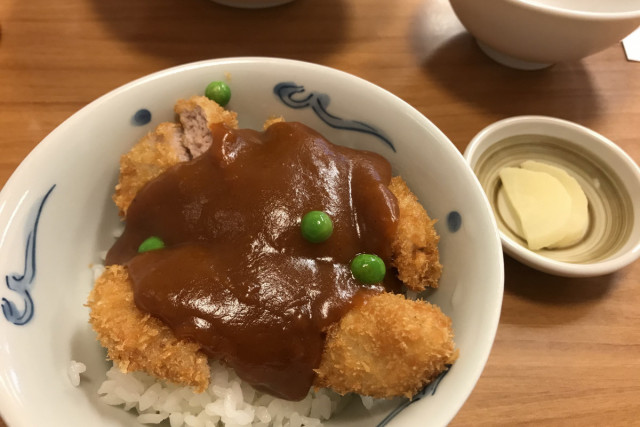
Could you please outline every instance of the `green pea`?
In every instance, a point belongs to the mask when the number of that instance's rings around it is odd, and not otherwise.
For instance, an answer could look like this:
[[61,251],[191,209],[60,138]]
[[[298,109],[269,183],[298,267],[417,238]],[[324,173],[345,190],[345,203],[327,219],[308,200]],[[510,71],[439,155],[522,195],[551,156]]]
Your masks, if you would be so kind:
[[325,212],[319,211],[311,211],[304,215],[301,221],[301,228],[302,236],[308,241],[314,243],[320,243],[326,241],[331,235],[333,231],[333,226],[331,218]]
[[223,107],[228,104],[231,96],[231,92],[229,86],[225,82],[221,81],[213,81],[206,87],[205,92],[205,96],[210,99],[214,101]]
[[366,284],[374,284],[382,282],[385,276],[386,270],[384,261],[378,256],[371,254],[358,254],[352,261],[350,267],[353,275],[357,280]]
[[138,253],[142,253],[144,252],[162,249],[166,246],[163,240],[156,236],[151,236],[143,241],[140,245],[138,249]]

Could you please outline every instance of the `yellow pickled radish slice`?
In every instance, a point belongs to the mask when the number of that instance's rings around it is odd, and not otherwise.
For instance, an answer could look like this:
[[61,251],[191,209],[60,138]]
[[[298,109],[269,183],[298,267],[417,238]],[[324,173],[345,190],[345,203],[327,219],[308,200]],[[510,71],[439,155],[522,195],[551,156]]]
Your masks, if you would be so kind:
[[561,240],[565,235],[565,229],[571,215],[571,196],[559,180],[547,173],[512,167],[508,167],[501,170],[499,174],[508,200],[519,219],[523,234],[529,248],[535,250],[550,246]]
[[504,222],[511,231],[524,240],[524,236],[520,222],[519,216],[507,198],[503,185],[498,190],[496,200],[498,210]]
[[589,225],[588,201],[578,181],[562,169],[548,164],[535,161],[526,161],[521,164],[521,168],[534,171],[547,173],[560,181],[571,197],[571,212],[570,217],[565,229],[565,236],[560,240],[549,247],[560,248],[573,245],[581,240],[586,233]]

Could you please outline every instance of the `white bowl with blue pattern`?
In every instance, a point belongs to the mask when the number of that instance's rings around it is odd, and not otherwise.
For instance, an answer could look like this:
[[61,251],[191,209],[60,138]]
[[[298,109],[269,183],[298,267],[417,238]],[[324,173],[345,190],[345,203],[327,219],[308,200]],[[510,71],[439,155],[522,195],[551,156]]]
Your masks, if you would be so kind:
[[[447,374],[410,401],[399,399],[385,402],[369,414],[357,401],[325,425],[332,426],[444,426],[453,418],[472,390],[486,363],[497,329],[503,292],[503,260],[499,236],[489,203],[473,172],[448,138],[415,109],[387,91],[354,76],[319,65],[273,58],[233,58],[199,62],[162,71],[132,82],[96,100],[69,118],[49,135],[27,157],[0,192],[0,272],[6,279],[0,289],[3,312],[0,321],[0,412],[10,426],[107,426],[136,425],[134,415],[100,402],[96,393],[108,367],[104,353],[88,323],[88,310],[84,305],[93,281],[90,265],[101,262],[100,255],[113,241],[112,232],[120,222],[110,197],[117,179],[119,156],[160,122],[174,120],[173,105],[177,99],[201,93],[209,82],[229,77],[233,96],[228,108],[239,112],[240,126],[260,129],[266,117],[277,115],[309,125],[335,143],[377,152],[389,159],[395,174],[402,175],[433,218],[438,218],[441,259],[444,268],[440,288],[425,296],[452,318],[460,357]],[[66,375],[70,360],[82,361],[88,367],[78,388],[72,386]]]

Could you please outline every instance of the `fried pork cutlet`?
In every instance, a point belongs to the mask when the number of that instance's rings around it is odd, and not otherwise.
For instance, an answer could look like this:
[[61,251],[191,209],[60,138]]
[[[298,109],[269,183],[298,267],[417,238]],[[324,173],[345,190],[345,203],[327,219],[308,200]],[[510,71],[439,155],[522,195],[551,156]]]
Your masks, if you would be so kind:
[[121,157],[119,181],[115,188],[113,199],[119,209],[120,215],[124,217],[130,204],[139,190],[148,182],[154,179],[173,165],[181,161],[187,160],[182,143],[184,136],[182,127],[173,123],[161,123],[155,130],[144,137],[127,153]]
[[[431,380],[455,359],[450,320],[437,308],[423,301],[415,302],[400,296],[383,294],[370,297],[360,306],[354,309],[328,331],[326,345],[315,385],[330,387],[341,393],[353,391],[377,397],[409,396]],[[124,371],[142,370],[175,383],[190,385],[201,391],[206,387],[210,378],[205,357],[197,344],[178,340],[162,322],[143,313],[133,303],[132,286],[125,267],[111,265],[98,280],[89,298],[90,320],[109,356]],[[177,102],[175,110],[182,125],[164,123],[144,138],[122,157],[120,178],[114,199],[123,217],[136,193],[148,182],[174,164],[197,157],[212,144],[209,123],[225,122],[230,127],[237,127],[236,117],[203,96]],[[392,245],[393,266],[397,268],[399,277],[409,288],[418,291],[437,286],[441,270],[437,245],[438,237],[433,227],[434,223],[401,178],[394,177],[389,187],[398,200],[399,218],[397,236]],[[283,119],[275,118],[265,122],[265,128]]]
[[[330,328],[314,386],[328,387],[342,394],[353,392],[379,398],[393,397],[402,395],[410,397],[432,380],[457,358],[450,321],[439,308],[426,302],[407,300],[404,296],[382,293],[367,298],[364,303],[348,312],[339,323]],[[206,356],[201,352],[198,344],[177,339],[169,328],[159,320],[139,310],[133,302],[132,285],[125,268],[121,266],[109,266],[97,281],[88,299],[88,305],[91,310],[90,321],[102,345],[108,349],[108,355],[123,372],[141,370],[175,383],[194,386],[197,391],[203,391],[209,384],[209,372]]]
[[238,128],[237,113],[224,109],[215,102],[203,96],[195,96],[187,100],[179,100],[176,104],[174,109],[184,130],[185,135],[184,146],[189,155],[189,159],[196,158],[206,151],[212,143],[212,136],[209,128],[210,124],[217,123],[225,123],[229,128]]
[[317,375],[315,385],[321,387],[329,387],[341,394],[353,392],[378,398],[404,395],[410,397],[435,378],[457,357],[450,320],[438,307],[423,301],[411,301],[400,295],[383,293],[368,298],[365,303],[349,311],[338,324],[332,326],[328,333],[320,366],[316,371]]
[[[199,156],[212,144],[212,138],[209,129],[209,124],[222,122],[233,128],[237,128],[236,114],[229,112],[205,97],[198,96],[178,101],[175,107],[182,127],[171,123],[161,123],[155,131],[148,134],[121,158],[120,177],[113,198],[123,217],[135,195],[144,185],[173,165]],[[400,215],[396,238],[391,246],[394,254],[393,265],[398,271],[398,277],[410,290],[421,291],[429,287],[437,288],[441,272],[441,268],[437,246],[439,238],[433,226],[435,221],[430,219],[426,212],[401,177],[394,177],[388,187],[398,200]],[[272,124],[283,121],[283,117],[272,117],[265,122],[264,129]]]
[[398,200],[400,215],[395,239],[392,244],[392,250],[394,255],[393,266],[398,270],[398,278],[409,288],[415,291],[421,291],[429,287],[437,288],[442,268],[439,259],[438,245],[439,237],[434,228],[435,220],[431,220],[422,206],[401,177],[392,178],[389,188]]
[[90,321],[101,343],[108,351],[108,357],[113,360],[122,372],[144,371],[157,377],[167,379],[175,383],[192,386],[200,393],[208,387],[210,372],[207,357],[199,351],[199,345],[177,339],[170,328],[158,319],[139,310],[135,304],[132,286],[125,266],[108,266],[96,282],[88,298],[88,306],[90,310]]
[[202,154],[212,144],[212,137],[208,126],[213,123],[223,123],[232,128],[237,128],[237,114],[224,109],[214,102],[203,96],[195,96],[187,100],[181,100],[176,103],[175,110],[181,124],[171,123],[161,123],[156,129],[145,136],[128,152],[121,157],[119,182],[116,187],[113,199],[122,217],[126,216],[126,212],[131,202],[139,190],[146,184],[177,163],[190,160]]

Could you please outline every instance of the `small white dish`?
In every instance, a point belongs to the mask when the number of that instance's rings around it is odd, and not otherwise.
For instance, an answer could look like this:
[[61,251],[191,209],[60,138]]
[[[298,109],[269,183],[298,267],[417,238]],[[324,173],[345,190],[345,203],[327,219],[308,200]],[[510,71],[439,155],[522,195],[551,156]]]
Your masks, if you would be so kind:
[[[233,58],[198,62],[161,71],[118,88],[81,109],[47,136],[20,165],[0,193],[0,269],[9,287],[0,287],[3,311],[0,321],[0,412],[10,427],[51,426],[138,426],[135,414],[99,401],[97,391],[110,365],[88,322],[88,309],[84,306],[93,281],[92,264],[101,262],[100,254],[114,242],[113,230],[121,224],[111,198],[117,178],[119,157],[139,139],[162,122],[174,120],[173,104],[179,99],[202,93],[209,81],[226,79],[233,93],[228,108],[239,113],[240,127],[259,129],[270,115],[306,123],[335,143],[377,152],[389,160],[395,174],[401,174],[433,218],[440,219],[436,226],[441,238],[439,247],[444,268],[439,288],[427,296],[451,318],[460,357],[440,382],[435,382],[412,400],[392,400],[368,413],[356,399],[325,425],[329,427],[400,426],[446,426],[473,390],[489,355],[499,320],[503,291],[503,256],[495,221],[479,182],[457,149],[441,131],[414,108],[388,92],[355,76],[319,65],[275,58]],[[73,387],[67,375],[71,359],[87,365],[78,388]]]
[[[511,256],[530,267],[552,274],[570,277],[583,277],[604,275],[615,271],[637,260],[640,255],[640,168],[620,147],[600,134],[578,124],[555,118],[540,116],[518,116],[498,121],[479,132],[472,140],[463,154],[481,182],[496,216],[504,251]],[[588,199],[590,223],[587,233],[581,241],[567,248],[532,251],[526,246],[526,242],[510,229],[498,206],[498,193],[502,184],[498,175],[501,169],[508,166],[517,166],[525,160],[538,160],[564,169],[578,180]]]

